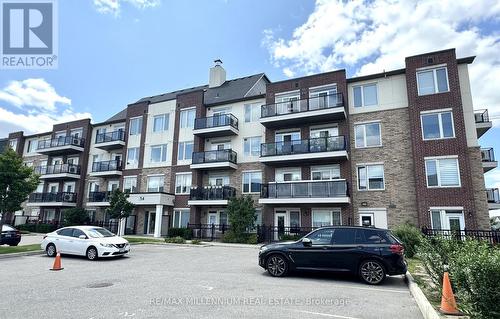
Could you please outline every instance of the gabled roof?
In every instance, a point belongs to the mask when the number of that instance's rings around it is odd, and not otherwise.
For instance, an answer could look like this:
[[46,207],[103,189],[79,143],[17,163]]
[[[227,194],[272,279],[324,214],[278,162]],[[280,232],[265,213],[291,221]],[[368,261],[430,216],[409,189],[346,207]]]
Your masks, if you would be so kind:
[[127,110],[126,108],[125,108],[108,119],[104,122],[111,122],[123,120],[124,121],[126,120]]

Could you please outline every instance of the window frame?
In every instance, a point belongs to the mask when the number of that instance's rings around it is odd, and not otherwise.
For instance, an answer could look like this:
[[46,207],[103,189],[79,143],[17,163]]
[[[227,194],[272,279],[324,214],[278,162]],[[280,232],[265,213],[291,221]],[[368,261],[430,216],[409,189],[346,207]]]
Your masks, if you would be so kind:
[[[244,105],[244,122],[246,123],[250,123],[259,122],[259,120],[261,116],[261,103],[247,103],[245,104]],[[247,122],[247,119],[248,111],[249,109],[249,119]]]
[[[355,123],[354,124],[354,135],[355,147],[356,149],[373,148],[381,147],[383,146],[382,137],[382,127],[381,122],[382,121],[379,120],[375,121]],[[379,145],[366,145],[367,138],[366,131],[366,125],[371,125],[374,124],[378,124],[379,128],[379,138],[380,142]],[[364,146],[362,146],[358,145],[356,127],[357,127],[362,125],[363,129],[363,138]]]
[[[312,227],[319,227],[338,226],[342,226],[342,212],[340,208],[312,208],[311,211],[311,223]],[[314,218],[315,212],[328,212],[330,215],[330,225],[314,226]],[[339,221],[341,222],[337,225],[333,225],[334,217],[334,213],[338,213],[340,218]]]
[[[147,178],[147,192],[149,193],[164,192],[165,188],[165,175],[161,174],[159,175],[148,175]],[[156,191],[152,191],[150,186],[150,182],[152,178],[161,178],[162,183],[160,183],[157,190]]]
[[[194,124],[196,117],[196,107],[192,107],[188,108],[180,109],[179,114],[179,128],[182,129],[194,129]],[[189,122],[189,115],[192,111],[194,114],[192,123]],[[187,114],[186,115],[185,119],[183,119],[183,114]]]
[[[126,165],[127,168],[138,168],[139,164],[140,154],[140,148],[138,147],[130,147],[132,148],[127,148],[127,152]],[[129,151],[131,150],[135,150],[135,156],[133,160],[134,161],[130,161],[129,155]],[[134,163],[134,165],[131,164]]]
[[[180,161],[190,161],[192,160],[192,156],[193,150],[190,154],[186,152],[186,145],[192,144],[190,145],[192,145],[191,149],[194,150],[194,141],[185,141],[181,142],[178,142],[177,155],[177,160]],[[189,154],[190,157],[191,158],[186,158],[186,155]],[[181,156],[180,156],[182,153],[182,159]],[[182,151],[181,153],[181,149],[182,147]]]
[[[182,225],[182,214],[186,214],[186,212],[189,216],[190,218],[190,210],[185,208],[174,208],[174,214],[172,219],[172,223],[174,228],[184,228],[186,227]],[[176,222],[176,215],[178,215],[177,221],[179,222],[177,224]],[[189,224],[189,220],[188,218],[188,223],[186,224]]]
[[[126,182],[127,180],[134,181],[135,186],[132,187],[134,187],[136,192],[137,192],[137,176],[124,176],[123,179],[123,183],[122,188],[123,192],[127,192],[126,189]],[[133,189],[131,188],[129,193],[134,193]]]
[[[453,113],[451,109],[446,109],[444,110],[437,110],[429,112],[421,112],[420,117],[421,122],[421,126],[422,140],[427,141],[436,140],[451,139],[456,138],[456,134],[454,126],[454,122]],[[437,115],[438,117],[438,122],[440,134],[440,137],[434,138],[427,138],[425,137],[424,126],[423,120],[424,116],[431,116],[433,115]],[[442,121],[442,114],[446,114],[444,113],[450,113],[451,115],[451,121],[453,136],[449,137],[444,137],[444,133]]]
[[[352,88],[353,100],[353,107],[356,108],[362,108],[367,107],[369,108],[374,107],[378,107],[379,105],[379,97],[378,82],[369,82],[371,83],[367,83],[356,85],[355,84]],[[369,86],[373,86],[374,84],[375,88],[376,98],[376,103],[371,105],[365,105],[365,90],[364,92],[365,87]],[[360,87],[361,91],[361,105],[356,105],[355,102],[355,89]]]
[[[426,180],[426,187],[429,188],[460,188],[462,187],[461,183],[460,168],[460,164],[458,159],[458,155],[454,156],[450,156],[430,157],[425,157],[424,160],[424,164]],[[439,160],[446,160],[449,159],[455,159],[457,164],[457,167],[458,185],[446,185],[442,186],[441,184],[439,164]],[[434,186],[430,186],[429,184],[428,171],[428,161],[432,161],[436,162],[436,172],[438,185]]]
[[[249,171],[243,171],[242,174],[242,179],[241,177],[242,183],[241,192],[244,194],[260,194],[260,188],[259,186],[259,190],[255,192],[252,192],[252,174],[260,173],[260,181],[259,185],[262,185],[262,170],[253,170]],[[246,174],[250,174],[249,178],[248,189],[250,191],[246,192],[244,190],[245,183],[245,179],[244,175]]]
[[[156,163],[154,164],[160,163],[164,163],[168,161],[168,144],[164,143],[166,144],[162,144],[152,145],[150,147],[150,163]],[[160,161],[153,161],[153,149],[157,149],[155,148],[160,148]]]
[[[143,121],[142,116],[140,116],[136,117],[130,118],[129,123],[129,136],[134,136],[141,135],[142,131],[142,127]],[[138,132],[132,132],[132,126],[133,128],[132,122],[136,122],[134,121],[139,121],[139,123],[140,123],[138,128]]]
[[[153,118],[152,132],[154,133],[158,133],[165,132],[169,130],[169,125],[170,115],[169,113],[166,113],[162,114],[154,115]],[[160,130],[155,130],[155,123],[157,119],[162,119],[162,126]]]
[[[245,137],[242,139],[243,147],[243,154],[244,156],[253,157],[259,157],[260,155],[262,140],[262,136],[248,136],[250,137]],[[256,155],[253,155],[252,152],[252,139],[256,139],[258,138],[259,139],[258,146],[258,150]],[[245,146],[245,142],[249,141],[249,154],[246,153]]]
[[[341,173],[340,164],[332,164],[330,165],[321,165],[311,166],[310,169],[310,179],[316,181],[324,181],[337,180],[342,178]],[[314,173],[318,173],[327,172],[325,171],[329,171],[330,177],[329,179],[320,179],[318,180],[313,178]],[[333,175],[335,174],[333,174],[337,169],[338,171],[338,177],[334,178]]]
[[[439,66],[434,66],[427,68],[416,69],[417,92],[418,96],[423,96],[442,93],[450,92],[449,79],[448,71],[447,70],[447,65],[443,65]],[[420,90],[419,73],[430,72],[428,71],[432,71],[433,75],[434,92],[433,93],[421,94]],[[440,69],[445,69],[447,87],[447,91],[438,92],[437,70],[439,70]]]
[[[192,186],[192,172],[183,172],[179,173],[176,173],[174,189],[174,194],[177,195],[188,195],[190,194],[190,190]],[[187,183],[183,185],[183,182],[187,181],[187,178],[184,176],[191,176],[191,181],[188,186]],[[181,192],[177,192],[177,187],[181,187]],[[186,192],[182,192],[182,187],[186,187]]]
[[[386,189],[385,180],[386,182],[385,175],[385,170],[384,163],[364,163],[362,164],[357,164],[356,167],[356,171],[357,177],[356,175],[357,183],[357,190],[361,192],[370,191],[385,191]],[[369,186],[369,181],[370,179],[368,175],[368,171],[370,166],[382,166],[382,170],[383,188],[375,189],[371,189]],[[359,169],[363,167],[367,168],[366,169],[366,189],[360,189],[360,178]]]

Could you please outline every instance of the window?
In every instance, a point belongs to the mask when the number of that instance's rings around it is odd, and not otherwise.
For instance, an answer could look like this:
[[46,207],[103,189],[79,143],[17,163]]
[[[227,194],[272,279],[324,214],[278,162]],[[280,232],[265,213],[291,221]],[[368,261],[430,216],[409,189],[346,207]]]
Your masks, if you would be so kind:
[[275,171],[275,181],[277,182],[281,182],[296,181],[301,180],[301,168],[277,168]]
[[36,152],[38,145],[38,141],[36,140],[30,140],[28,143],[28,153],[31,153]]
[[196,109],[192,108],[194,109],[182,110],[180,113],[180,127],[183,128],[193,128],[194,126],[195,117],[196,113]]
[[315,227],[319,227],[335,225],[341,225],[341,214],[340,210],[313,210],[312,213],[312,226]]
[[243,193],[259,193],[262,181],[262,173],[261,171],[257,171],[255,172],[243,172]]
[[74,129],[70,131],[70,135],[73,137],[77,138],[81,138],[83,134],[83,129],[81,128],[77,128],[79,129]]
[[169,128],[169,114],[163,114],[155,116],[154,115],[153,126],[153,132],[158,132],[167,131]]
[[376,122],[372,123],[361,124],[355,125],[355,147],[358,148],[376,147],[382,145],[381,138],[381,128],[380,123]]
[[173,225],[172,227],[177,228],[186,228],[189,222],[190,216],[190,210],[174,210]]
[[245,122],[255,122],[259,120],[261,112],[261,108],[260,104],[246,104],[244,105],[245,111]]
[[464,230],[465,225],[464,222],[464,217],[462,208],[450,209],[446,209],[434,208],[430,209],[432,229],[445,230],[459,231]]
[[134,175],[134,177],[124,177],[123,182],[123,191],[126,192],[131,193],[135,193],[137,190],[137,179]]
[[163,175],[160,175],[156,176],[148,176],[147,178],[148,192],[163,192],[164,188],[164,177]]
[[129,135],[140,135],[142,130],[142,117],[136,117],[138,118],[134,118],[130,119],[130,122]]
[[375,106],[378,104],[377,89],[377,84],[369,84],[357,86],[353,87],[354,107],[362,107]]
[[340,177],[340,167],[339,163],[331,166],[315,166],[311,167],[311,176],[312,180],[326,180],[339,179]]
[[166,162],[167,158],[167,144],[163,144],[161,145],[157,145],[151,146],[151,163],[153,163]]
[[309,235],[308,238],[312,241],[312,245],[330,245],[332,240],[332,237],[334,230],[333,228],[328,228],[326,229],[321,229]]
[[75,229],[77,228],[73,229],[72,237],[79,238],[79,236],[83,235],[83,237],[84,235],[86,239],[87,237],[83,231],[79,229]]
[[175,194],[189,194],[191,186],[192,180],[192,174],[190,173],[183,173],[181,174],[176,174],[175,189]]
[[338,228],[334,230],[333,240],[333,244],[336,245],[351,245],[355,243],[355,234],[356,230],[352,228]]
[[178,145],[178,160],[191,160],[192,158],[193,148],[193,144],[195,144],[191,141],[192,142],[180,142]]
[[[127,168],[136,168],[138,167],[139,155],[139,148],[128,148],[127,153]],[[98,159],[94,157],[94,161]]]
[[369,165],[361,165],[357,167],[358,177],[358,190],[385,190],[384,177],[384,168],[382,164],[371,164]]
[[445,92],[449,91],[448,82],[447,67],[442,67],[440,68],[430,69],[419,71],[417,73],[418,95],[425,95],[438,93]]
[[333,126],[333,127],[313,128],[311,128],[310,133],[310,138],[318,138],[322,137],[326,138],[327,137],[338,136],[338,126]]
[[256,218],[254,222],[254,227],[257,226],[261,226],[262,224],[262,213],[261,209],[255,209],[255,214]]
[[9,140],[9,145],[11,149],[16,150],[17,150],[17,139],[11,139],[13,140]]
[[438,159],[426,159],[425,162],[427,181],[427,187],[460,187],[460,178],[459,171],[458,158],[442,158]]
[[57,232],[58,235],[62,236],[66,236],[71,237],[73,233],[73,228],[66,228],[62,229],[58,231]]
[[451,138],[455,137],[454,127],[452,115],[452,112],[439,112],[441,113],[422,114],[421,117],[423,140],[427,140],[438,139]]
[[260,154],[260,150],[261,138],[262,137],[259,136],[255,137],[250,137],[244,138],[244,156],[259,156]]
[[334,107],[338,105],[337,88],[335,84],[331,86],[318,88],[311,88],[309,91],[309,109],[312,110],[321,109],[330,107]]
[[356,243],[359,244],[359,243],[364,244],[376,244],[385,243],[388,241],[384,237],[382,233],[382,232],[372,229],[358,229],[356,233]]

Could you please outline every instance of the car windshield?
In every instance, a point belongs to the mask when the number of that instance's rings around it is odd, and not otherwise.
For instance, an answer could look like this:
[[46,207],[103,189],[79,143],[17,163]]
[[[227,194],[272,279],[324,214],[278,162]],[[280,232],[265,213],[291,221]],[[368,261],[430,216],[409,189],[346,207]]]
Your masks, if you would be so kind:
[[116,236],[114,234],[103,228],[92,228],[87,230],[89,236],[93,238],[114,237],[112,236]]
[[2,231],[15,231],[15,229],[7,225],[2,225]]

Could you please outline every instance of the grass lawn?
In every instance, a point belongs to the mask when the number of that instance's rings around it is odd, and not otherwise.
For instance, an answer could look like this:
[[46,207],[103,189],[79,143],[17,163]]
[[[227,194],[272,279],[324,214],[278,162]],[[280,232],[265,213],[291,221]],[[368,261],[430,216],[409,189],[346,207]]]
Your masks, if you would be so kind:
[[41,250],[40,244],[31,244],[33,245],[15,246],[8,246],[4,245],[0,246],[0,254],[17,253],[21,252],[36,251]]
[[147,238],[129,237],[122,237],[131,243],[141,244],[144,243],[163,243],[165,239],[161,238]]
[[411,274],[417,284],[423,292],[431,304],[436,307],[439,307],[441,299],[441,293],[440,289],[432,284],[429,277],[426,272],[421,260],[417,258],[405,258],[408,263],[408,270]]

